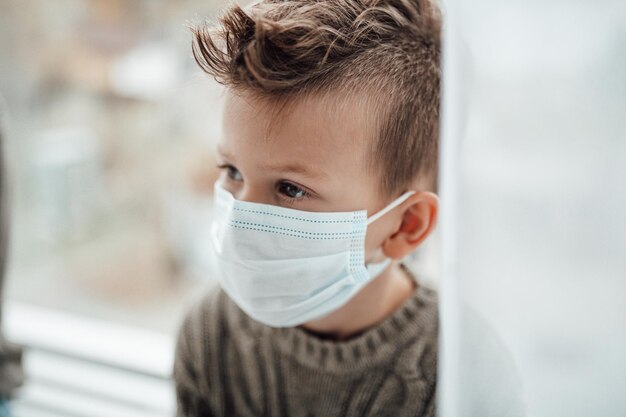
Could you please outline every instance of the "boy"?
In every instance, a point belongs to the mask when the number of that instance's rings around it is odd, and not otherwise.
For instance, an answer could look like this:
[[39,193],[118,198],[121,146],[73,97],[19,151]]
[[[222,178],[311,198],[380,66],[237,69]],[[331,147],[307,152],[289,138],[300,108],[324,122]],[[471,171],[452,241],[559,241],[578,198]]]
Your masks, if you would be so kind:
[[215,222],[211,232],[223,288],[206,297],[187,315],[179,335],[174,372],[180,416],[434,416],[437,357],[437,299],[433,291],[423,287],[399,261],[421,244],[433,230],[439,209],[436,193],[440,67],[440,19],[436,6],[424,0],[265,0],[244,10],[235,5],[225,13],[217,30],[194,29],[194,55],[201,68],[227,87],[222,138],[217,148],[221,175],[215,187]]

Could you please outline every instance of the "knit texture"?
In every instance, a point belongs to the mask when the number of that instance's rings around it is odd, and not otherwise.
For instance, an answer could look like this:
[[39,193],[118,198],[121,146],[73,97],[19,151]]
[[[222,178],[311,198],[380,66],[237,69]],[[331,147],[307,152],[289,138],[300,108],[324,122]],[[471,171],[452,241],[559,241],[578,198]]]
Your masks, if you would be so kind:
[[217,289],[201,300],[187,315],[179,333],[173,374],[177,391],[178,416],[294,416],[395,416],[434,416],[437,366],[438,315],[436,292],[418,284],[413,294],[405,303],[378,325],[347,341],[324,340],[300,328],[272,328],[254,321],[238,308],[221,289]]

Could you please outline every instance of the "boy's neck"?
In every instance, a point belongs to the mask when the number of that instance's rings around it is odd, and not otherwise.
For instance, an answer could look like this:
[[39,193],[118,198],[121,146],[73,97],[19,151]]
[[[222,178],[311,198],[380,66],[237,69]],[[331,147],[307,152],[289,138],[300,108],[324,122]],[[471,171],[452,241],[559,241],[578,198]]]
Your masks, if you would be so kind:
[[338,340],[344,340],[357,335],[379,323],[394,312],[398,308],[412,295],[415,289],[415,282],[395,260],[390,266],[368,284],[345,305],[322,319],[305,323],[301,327],[318,335]]

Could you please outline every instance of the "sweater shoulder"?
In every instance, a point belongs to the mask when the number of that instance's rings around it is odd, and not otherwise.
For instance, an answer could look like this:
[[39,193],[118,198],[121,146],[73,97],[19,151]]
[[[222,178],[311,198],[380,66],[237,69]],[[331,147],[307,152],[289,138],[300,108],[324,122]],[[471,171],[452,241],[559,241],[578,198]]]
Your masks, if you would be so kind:
[[436,384],[437,376],[439,351],[438,347],[439,337],[439,298],[436,290],[422,286],[411,300],[404,306],[404,315],[409,318],[410,337],[400,346],[392,359],[395,363],[398,371],[407,377],[416,377],[423,378],[432,388]]
[[186,313],[179,328],[179,340],[182,336],[195,338],[199,335],[209,330],[207,326],[207,318],[214,318],[219,315],[219,305],[220,291],[219,287],[213,287],[204,295],[193,303]]
[[183,318],[177,334],[173,375],[177,384],[199,385],[203,379],[202,368],[215,356],[214,352],[220,343],[219,336],[224,331],[220,329],[224,314],[225,304],[224,295],[219,287],[214,287],[192,305]]

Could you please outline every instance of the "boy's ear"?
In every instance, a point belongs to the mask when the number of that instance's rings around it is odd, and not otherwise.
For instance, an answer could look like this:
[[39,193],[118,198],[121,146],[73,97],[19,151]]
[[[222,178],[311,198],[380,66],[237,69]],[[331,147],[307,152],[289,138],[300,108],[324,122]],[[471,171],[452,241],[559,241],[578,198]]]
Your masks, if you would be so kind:
[[435,226],[438,214],[439,204],[439,200],[436,194],[424,191],[411,196],[404,205],[406,208],[403,214],[402,222],[397,231],[383,242],[382,249],[385,255],[392,259],[402,259],[411,252],[428,237],[433,230]]

